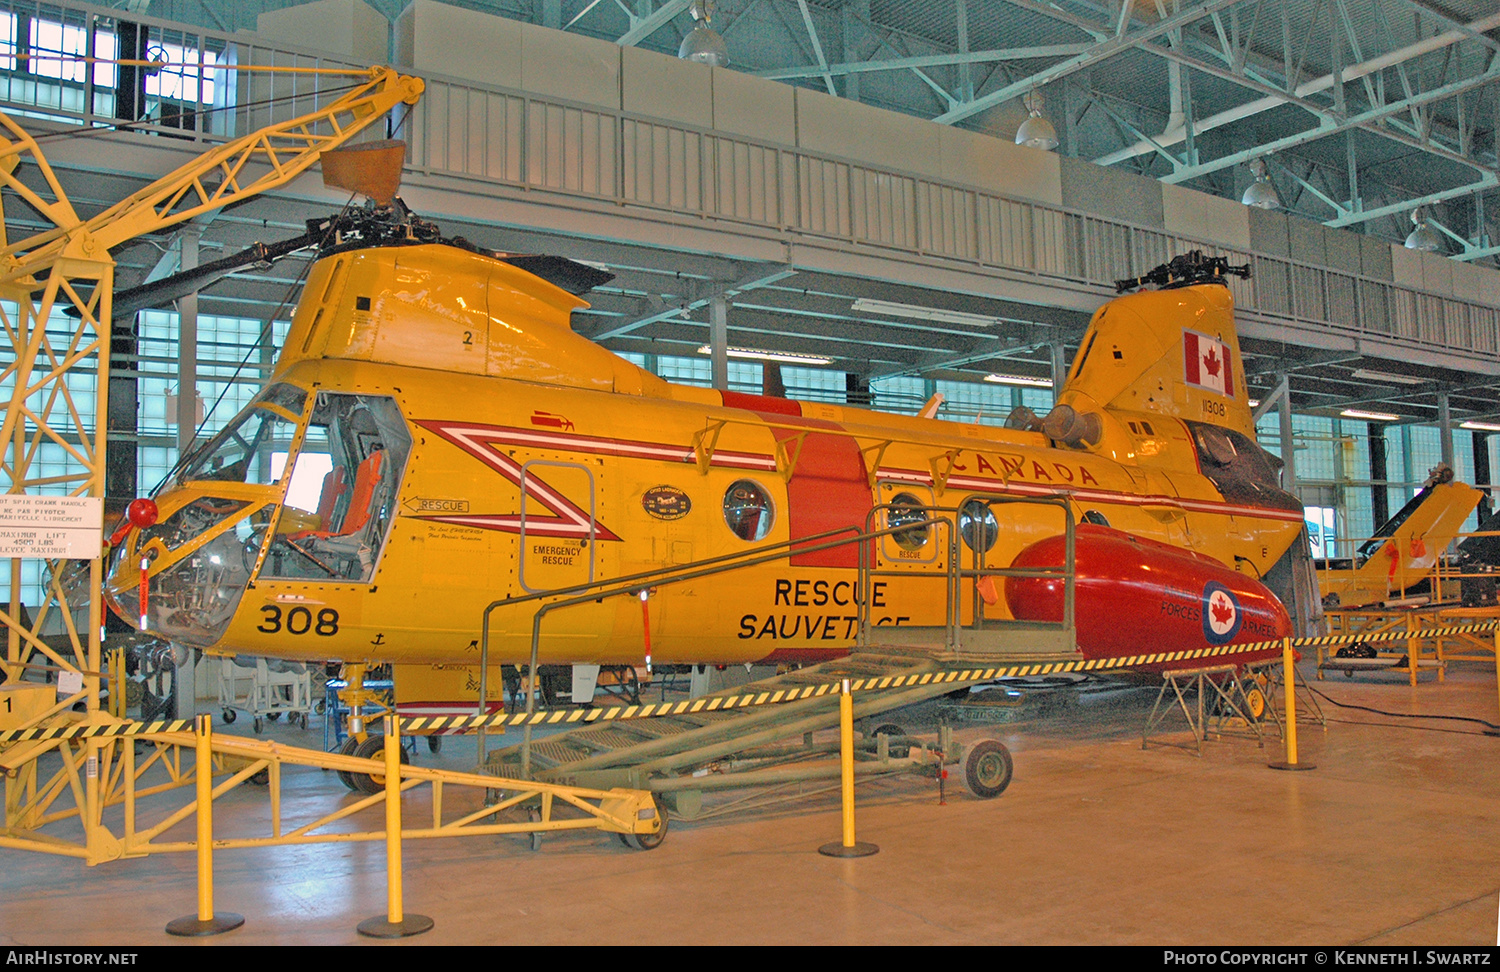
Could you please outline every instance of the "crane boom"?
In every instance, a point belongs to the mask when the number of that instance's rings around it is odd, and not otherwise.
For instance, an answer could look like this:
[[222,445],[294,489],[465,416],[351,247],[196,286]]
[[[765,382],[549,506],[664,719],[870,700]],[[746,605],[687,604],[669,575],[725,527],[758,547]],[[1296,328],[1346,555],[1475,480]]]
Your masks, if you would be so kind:
[[[21,494],[66,491],[70,497],[101,497],[104,492],[114,260],[109,251],[126,242],[285,185],[401,103],[415,104],[424,89],[423,82],[385,66],[359,70],[318,70],[311,73],[355,78],[354,87],[318,110],[223,143],[89,218],[81,218],[36,139],[12,118],[0,112],[0,189],[14,194],[52,225],[18,240],[0,234],[0,380],[8,400],[0,434],[0,493]],[[87,569],[88,620],[74,619],[79,589],[66,579],[78,573],[54,567],[39,606],[21,603],[22,559],[10,558],[8,603],[0,603],[0,680],[19,677],[34,653],[43,656],[48,667],[78,676],[82,686],[47,712],[49,717],[83,701],[90,719],[99,719],[101,562],[96,553]],[[38,461],[43,443],[61,446],[70,459],[60,475]],[[41,633],[60,620],[68,645],[49,644]],[[34,188],[19,178],[22,161],[34,167],[45,187]],[[93,380],[91,390],[76,380],[85,375]]]
[[[111,248],[139,236],[152,233],[286,184],[317,162],[322,153],[342,145],[398,104],[415,104],[424,88],[423,81],[386,67],[374,67],[360,73],[369,79],[316,112],[266,127],[216,147],[88,219],[78,218],[33,138],[13,120],[0,113],[0,122],[13,138],[0,148],[0,186],[17,192],[53,222],[54,226],[0,248],[0,284],[36,275],[63,258],[101,259]],[[27,154],[39,165],[56,201],[46,201],[17,178],[13,160]]]

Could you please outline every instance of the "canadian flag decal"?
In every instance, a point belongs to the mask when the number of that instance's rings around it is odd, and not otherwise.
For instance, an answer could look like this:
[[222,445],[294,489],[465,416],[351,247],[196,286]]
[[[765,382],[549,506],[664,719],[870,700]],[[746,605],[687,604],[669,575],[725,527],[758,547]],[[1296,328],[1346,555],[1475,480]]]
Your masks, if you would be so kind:
[[1183,334],[1185,378],[1189,384],[1229,397],[1234,397],[1233,367],[1228,346],[1221,340],[1197,332],[1185,330]]

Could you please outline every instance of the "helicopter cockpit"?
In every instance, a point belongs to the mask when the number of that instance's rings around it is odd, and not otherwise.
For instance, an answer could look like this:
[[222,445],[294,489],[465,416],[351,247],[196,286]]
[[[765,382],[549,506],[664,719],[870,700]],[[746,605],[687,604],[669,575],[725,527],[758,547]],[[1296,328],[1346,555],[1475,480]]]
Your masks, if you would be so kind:
[[207,443],[189,455],[154,495],[156,522],[135,527],[116,549],[109,587],[114,607],[127,620],[173,641],[199,647],[215,644],[232,620],[245,587],[257,578],[344,583],[369,583],[396,514],[396,499],[413,441],[394,401],[390,397],[307,390],[283,381],[269,387]]

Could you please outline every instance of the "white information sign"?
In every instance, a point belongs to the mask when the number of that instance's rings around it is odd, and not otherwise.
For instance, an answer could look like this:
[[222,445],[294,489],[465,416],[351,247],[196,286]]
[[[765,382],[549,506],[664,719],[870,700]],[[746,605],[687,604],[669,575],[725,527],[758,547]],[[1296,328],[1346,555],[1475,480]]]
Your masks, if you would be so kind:
[[0,558],[91,559],[100,555],[103,538],[103,500],[98,497],[69,497],[13,494],[0,496]]

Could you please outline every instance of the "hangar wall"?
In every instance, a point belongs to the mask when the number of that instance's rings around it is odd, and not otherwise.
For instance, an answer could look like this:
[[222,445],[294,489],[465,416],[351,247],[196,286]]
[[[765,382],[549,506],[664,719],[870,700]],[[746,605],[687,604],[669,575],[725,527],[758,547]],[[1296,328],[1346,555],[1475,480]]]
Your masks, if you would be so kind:
[[[913,282],[933,283],[932,266],[943,263],[957,271],[941,283],[954,289],[1088,311],[1113,279],[1137,274],[1190,247],[1203,245],[1253,263],[1254,280],[1234,283],[1246,334],[1301,340],[1305,344],[1401,357],[1417,348],[1459,368],[1500,371],[1500,273],[1111,169],[785,84],[426,0],[414,0],[399,17],[391,34],[394,59],[430,80],[410,136],[413,174],[473,181],[476,194],[505,195],[517,186],[583,235],[621,231],[621,206],[641,208],[654,226],[630,228],[640,238],[737,258],[768,260],[773,240],[808,248],[797,255],[836,272],[884,274],[889,268],[847,257],[850,248],[926,265],[910,272]],[[361,0],[323,0],[263,16],[267,37],[307,37],[320,22],[352,25],[330,35],[351,60],[378,46],[380,31]]]

